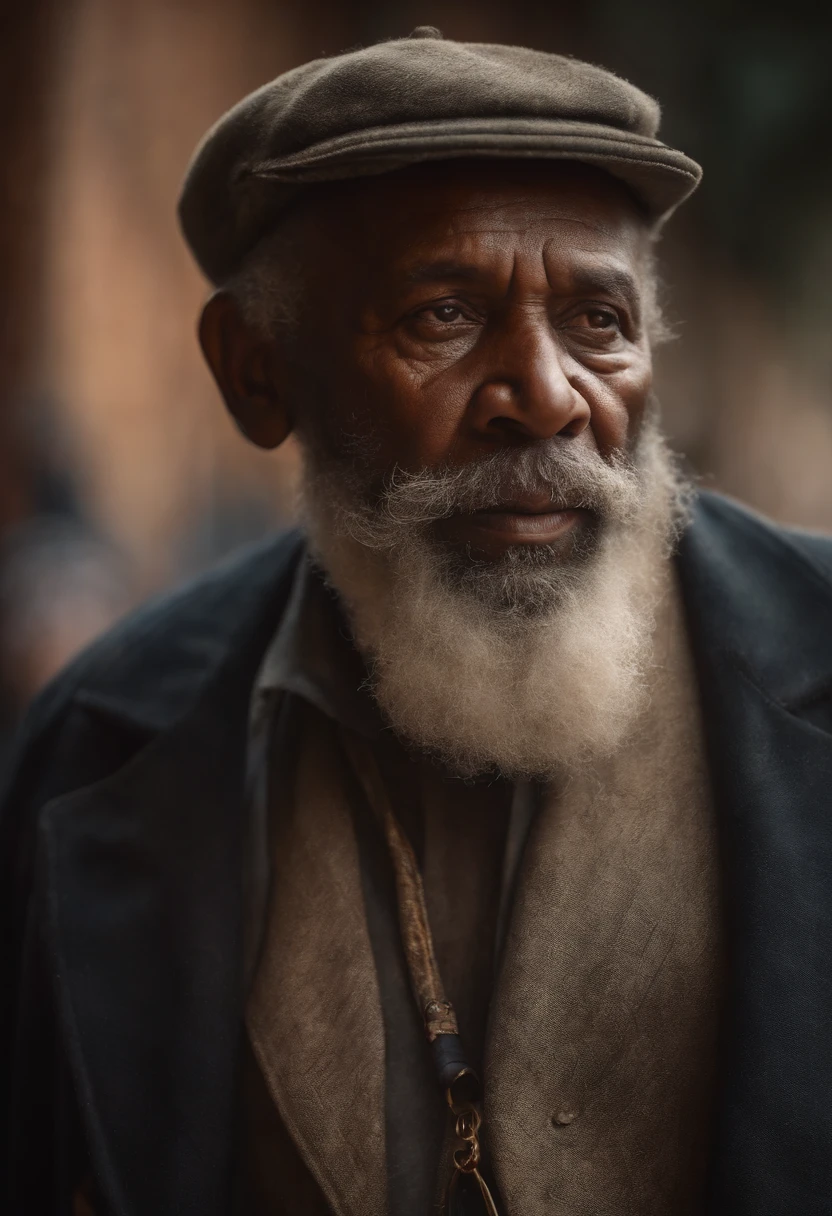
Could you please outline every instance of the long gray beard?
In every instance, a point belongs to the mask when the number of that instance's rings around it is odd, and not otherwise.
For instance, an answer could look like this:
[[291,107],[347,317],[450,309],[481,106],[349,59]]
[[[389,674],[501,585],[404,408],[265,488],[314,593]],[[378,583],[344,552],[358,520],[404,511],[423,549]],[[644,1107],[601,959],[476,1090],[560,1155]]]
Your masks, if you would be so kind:
[[[685,515],[686,488],[654,422],[646,422],[633,458],[607,461],[564,440],[501,454],[462,468],[392,475],[379,499],[371,500],[353,464],[327,462],[308,446],[304,452],[303,508],[310,545],[347,607],[358,645],[369,662],[373,694],[396,731],[464,777],[495,770],[509,776],[550,778],[581,767],[619,748],[643,706],[656,608],[666,585],[669,553]],[[431,525],[456,511],[487,508],[543,486],[551,493],[553,506],[579,505],[592,510],[598,526],[566,557],[545,547],[517,546],[497,563],[442,549],[431,536]]]

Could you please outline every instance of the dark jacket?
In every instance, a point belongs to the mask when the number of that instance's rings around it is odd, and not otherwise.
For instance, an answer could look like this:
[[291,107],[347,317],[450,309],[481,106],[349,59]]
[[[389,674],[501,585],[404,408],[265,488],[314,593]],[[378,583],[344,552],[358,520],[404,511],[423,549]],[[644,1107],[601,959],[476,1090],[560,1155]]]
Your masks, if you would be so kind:
[[[283,610],[302,543],[295,535],[262,547],[131,618],[100,641],[45,691],[31,713],[2,819],[2,1085],[5,1094],[0,1211],[65,1214],[76,1173],[91,1161],[106,1211],[124,1216],[227,1216],[233,1188],[243,997],[241,937],[247,707],[256,669]],[[702,495],[681,545],[678,561],[701,689],[720,836],[729,960],[707,1210],[715,1216],[829,1216],[832,1211],[832,541],[782,530],[714,495]]]

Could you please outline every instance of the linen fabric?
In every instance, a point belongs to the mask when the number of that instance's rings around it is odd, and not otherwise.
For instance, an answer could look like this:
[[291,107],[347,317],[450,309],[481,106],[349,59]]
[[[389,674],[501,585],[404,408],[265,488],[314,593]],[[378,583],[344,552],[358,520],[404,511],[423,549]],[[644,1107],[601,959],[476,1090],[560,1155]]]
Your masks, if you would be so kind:
[[572,58],[526,48],[445,40],[435,29],[421,29],[413,35],[301,65],[258,89],[225,114],[205,136],[188,168],[179,203],[179,217],[186,240],[205,275],[217,285],[228,279],[302,188],[316,182],[373,175],[419,162],[467,157],[575,160],[599,166],[627,184],[655,223],[660,223],[697,187],[702,171],[693,160],[658,140],[660,106],[639,89],[610,72]]
[[721,907],[715,824],[693,660],[678,591],[671,583],[655,639],[649,703],[634,733],[614,756],[560,790],[550,789],[529,837],[491,1013],[485,1071],[485,1129],[498,1183],[512,1213],[546,1216],[699,1216],[707,1210],[704,1185],[711,1131],[722,980]]

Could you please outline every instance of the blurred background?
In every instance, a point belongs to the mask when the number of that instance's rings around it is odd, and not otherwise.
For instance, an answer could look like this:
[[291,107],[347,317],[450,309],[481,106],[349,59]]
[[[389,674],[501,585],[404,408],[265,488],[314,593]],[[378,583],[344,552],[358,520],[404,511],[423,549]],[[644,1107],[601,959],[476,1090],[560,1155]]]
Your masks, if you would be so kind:
[[671,438],[703,480],[788,523],[832,530],[832,308],[831,5],[720,0],[595,0],[585,3],[472,0],[234,0],[1,0],[0,77],[4,131],[0,204],[0,740],[7,734],[32,694],[73,652],[138,600],[193,573],[239,544],[285,524],[291,515],[294,457],[289,449],[265,455],[246,444],[227,419],[197,350],[194,323],[206,289],[177,232],[174,201],[196,140],[225,109],[254,87],[306,60],[434,23],[450,38],[518,43],[586,58],[614,69],[662,100],[665,138],[704,163],[706,184],[671,224],[663,241],[664,277],[677,339],[660,354],[658,385]]

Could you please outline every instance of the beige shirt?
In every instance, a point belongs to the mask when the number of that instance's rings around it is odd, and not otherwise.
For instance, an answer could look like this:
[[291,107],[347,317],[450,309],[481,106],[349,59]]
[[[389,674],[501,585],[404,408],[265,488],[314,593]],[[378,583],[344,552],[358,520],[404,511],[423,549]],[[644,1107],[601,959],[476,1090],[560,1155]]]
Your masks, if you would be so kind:
[[[651,702],[626,750],[588,777],[546,792],[522,857],[498,970],[494,970],[499,911],[507,885],[505,844],[512,790],[455,781],[377,735],[376,744],[403,821],[417,835],[440,966],[473,1054],[484,1057],[486,1147],[504,1212],[525,1216],[671,1215],[701,1211],[720,968],[715,849],[694,677],[676,588],[671,586],[657,642]],[[339,659],[335,634],[324,628],[328,594],[305,573],[300,632],[271,671],[295,699],[292,753],[272,756],[282,768],[270,842],[273,864],[263,940],[247,1014],[251,1045],[248,1150],[255,1189],[251,1213],[426,1213],[449,1166],[441,1151],[445,1120],[395,947],[395,910],[383,856],[373,852],[358,794],[336,744],[339,694],[321,699],[320,677],[338,666],[354,674],[354,652]],[[307,648],[320,666],[311,696],[308,671],[287,660]],[[419,1149],[407,1156],[408,1133]]]

